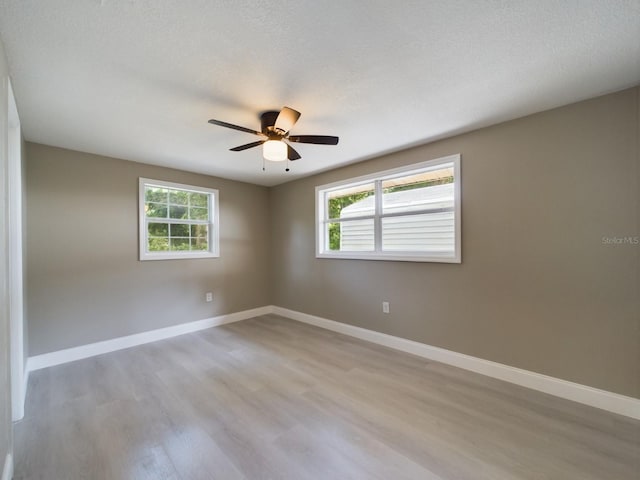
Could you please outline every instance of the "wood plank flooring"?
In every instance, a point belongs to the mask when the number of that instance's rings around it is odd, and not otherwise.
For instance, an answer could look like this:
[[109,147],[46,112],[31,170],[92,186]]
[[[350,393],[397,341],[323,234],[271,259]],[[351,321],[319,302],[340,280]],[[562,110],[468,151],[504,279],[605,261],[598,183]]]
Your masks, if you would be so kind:
[[16,480],[118,480],[171,479],[194,480],[286,479],[475,480],[483,479],[640,480],[640,422],[574,403],[280,317],[269,315],[34,372],[30,380],[25,419],[15,426]]

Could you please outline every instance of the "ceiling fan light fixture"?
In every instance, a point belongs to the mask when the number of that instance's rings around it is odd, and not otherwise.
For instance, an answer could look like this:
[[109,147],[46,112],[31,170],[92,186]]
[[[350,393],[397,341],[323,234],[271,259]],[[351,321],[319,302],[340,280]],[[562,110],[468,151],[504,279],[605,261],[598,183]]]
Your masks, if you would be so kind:
[[287,158],[287,146],[285,142],[278,140],[267,140],[263,145],[263,156],[266,160],[273,161],[285,161]]
[[260,140],[229,149],[235,152],[239,152],[262,145],[264,160],[277,162],[298,160],[302,156],[287,142],[324,145],[337,145],[339,140],[337,136],[315,135],[290,135],[290,129],[295,125],[301,114],[297,111],[285,106],[279,111],[265,111],[260,115],[261,131],[255,130],[214,119],[210,119],[207,123],[260,136]]

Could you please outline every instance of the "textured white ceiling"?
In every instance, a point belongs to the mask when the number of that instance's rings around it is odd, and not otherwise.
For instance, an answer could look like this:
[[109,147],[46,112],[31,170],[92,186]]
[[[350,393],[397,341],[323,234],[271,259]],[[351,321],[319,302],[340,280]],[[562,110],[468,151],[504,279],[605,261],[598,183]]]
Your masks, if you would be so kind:
[[[640,0],[523,0],[369,1],[112,0],[0,0],[0,34],[4,42],[24,133],[30,141],[225,177],[269,186],[412,145],[640,84]],[[237,153],[227,149],[258,139],[252,135],[206,124],[210,117],[259,130],[259,112],[287,105],[303,112],[293,134],[340,135],[339,146],[294,145],[303,158],[291,164],[291,172],[285,173],[283,164],[270,163],[263,173],[260,147]]]

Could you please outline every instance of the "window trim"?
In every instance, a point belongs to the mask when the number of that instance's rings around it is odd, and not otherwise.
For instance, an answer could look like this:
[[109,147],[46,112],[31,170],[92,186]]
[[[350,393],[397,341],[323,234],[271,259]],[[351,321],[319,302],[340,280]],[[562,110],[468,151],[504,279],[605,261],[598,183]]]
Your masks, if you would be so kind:
[[[451,155],[413,164],[338,181],[315,187],[315,228],[316,258],[374,260],[420,262],[455,263],[461,263],[461,154]],[[408,175],[414,171],[438,166],[447,163],[453,163],[454,173],[454,216],[455,240],[453,256],[435,254],[428,252],[423,253],[417,252],[385,252],[381,251],[382,233],[381,219],[394,215],[382,215],[382,195],[376,195],[376,206],[374,214],[361,217],[350,217],[344,220],[368,219],[374,217],[374,252],[330,252],[325,248],[327,242],[326,235],[325,220],[326,199],[323,192],[335,188],[373,182],[375,187],[377,181],[385,180],[389,177]],[[419,210],[410,214],[418,214]]]
[[[139,177],[138,213],[139,233],[139,261],[154,260],[161,260],[207,258],[217,258],[220,256],[219,251],[219,193],[217,189],[209,188]],[[154,220],[146,218],[145,207],[145,190],[146,186],[153,186],[184,190],[192,192],[207,194],[209,199],[209,217],[208,228],[209,236],[208,240],[209,244],[209,250],[196,252],[190,251],[147,252],[147,226],[148,220]],[[188,222],[177,222],[166,219],[169,223],[190,223]]]

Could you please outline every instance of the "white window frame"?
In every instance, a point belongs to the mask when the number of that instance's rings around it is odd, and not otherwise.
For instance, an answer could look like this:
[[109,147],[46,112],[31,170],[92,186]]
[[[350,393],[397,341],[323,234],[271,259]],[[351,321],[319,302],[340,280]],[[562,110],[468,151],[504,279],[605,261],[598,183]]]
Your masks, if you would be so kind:
[[[452,155],[410,165],[365,175],[315,187],[316,215],[316,258],[349,259],[449,263],[461,263],[461,181],[460,154]],[[399,214],[382,214],[382,181],[388,178],[415,173],[426,170],[434,170],[443,165],[452,163],[454,170],[454,188],[455,242],[453,255],[443,254],[432,252],[382,252],[382,218],[389,216],[395,216]],[[336,220],[328,218],[326,210],[327,201],[326,194],[333,190],[368,183],[374,183],[376,199],[374,214],[363,217],[354,217],[347,220],[355,220],[365,218],[374,218],[374,238],[375,244],[374,251],[367,252],[347,251],[331,251],[328,247],[328,237],[325,225]],[[410,212],[415,214],[420,212]]]
[[[218,190],[214,189],[139,177],[139,257],[141,261],[152,260],[186,259],[203,258],[219,258],[219,213]],[[209,213],[208,226],[208,239],[209,251],[185,251],[151,252],[147,251],[148,239],[148,222],[166,221],[166,223],[195,224],[202,224],[202,222],[193,221],[182,219],[168,219],[147,218],[145,211],[145,190],[147,186],[152,186],[183,190],[208,195],[209,202],[208,209]]]

